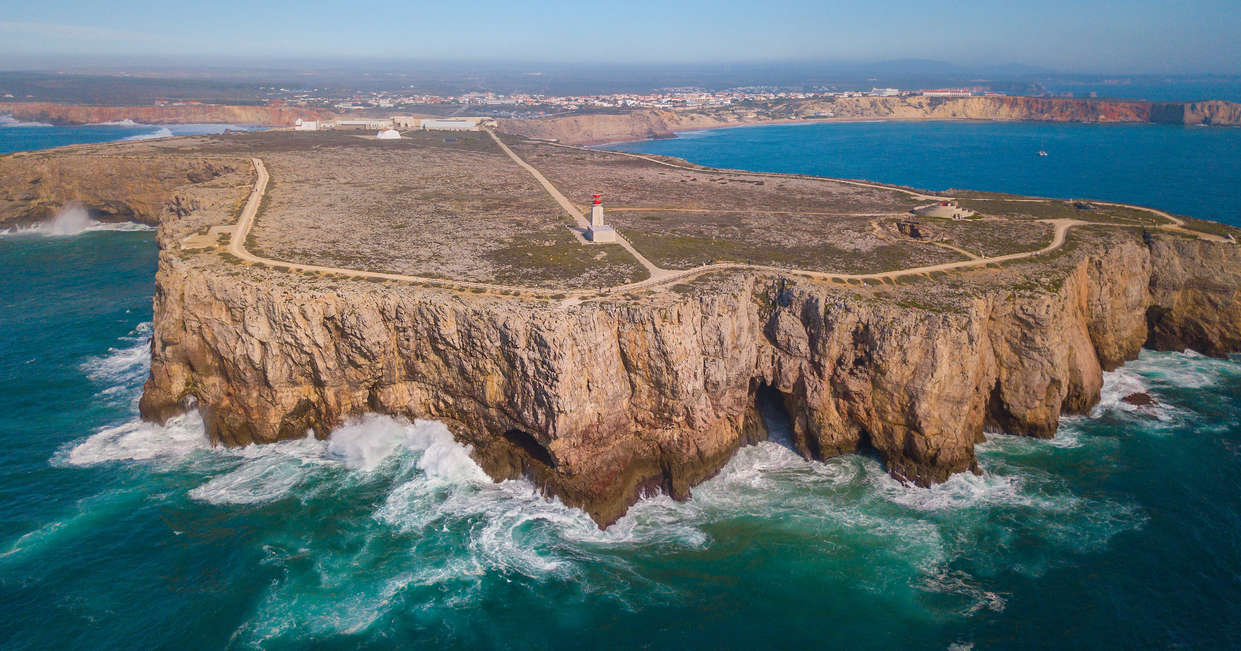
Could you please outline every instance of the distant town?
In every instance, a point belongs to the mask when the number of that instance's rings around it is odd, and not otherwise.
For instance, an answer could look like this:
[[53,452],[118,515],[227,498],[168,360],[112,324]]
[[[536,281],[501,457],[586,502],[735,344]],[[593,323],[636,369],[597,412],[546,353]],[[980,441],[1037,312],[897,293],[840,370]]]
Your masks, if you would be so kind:
[[[579,112],[602,112],[638,109],[676,109],[739,106],[773,101],[855,97],[901,97],[918,96],[951,98],[1007,95],[984,87],[931,88],[923,89],[875,88],[868,91],[827,89],[794,90],[769,87],[743,87],[712,91],[700,88],[670,88],[644,93],[630,92],[584,95],[558,95],[527,93],[470,92],[447,95],[395,90],[360,91],[344,96],[338,91],[265,87],[269,105],[325,109],[340,113],[379,112],[401,109],[417,113],[448,115],[466,113],[476,116],[501,117],[522,117],[547,116]],[[156,105],[175,105],[179,102],[160,100]]]

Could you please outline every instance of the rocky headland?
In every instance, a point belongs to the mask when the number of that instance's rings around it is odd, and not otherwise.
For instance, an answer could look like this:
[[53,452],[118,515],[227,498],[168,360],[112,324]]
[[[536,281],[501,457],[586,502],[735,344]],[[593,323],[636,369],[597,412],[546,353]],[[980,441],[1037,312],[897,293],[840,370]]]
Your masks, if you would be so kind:
[[997,287],[946,311],[804,281],[786,284],[763,274],[731,273],[681,294],[608,299],[568,306],[549,301],[356,286],[333,291],[202,272],[166,255],[159,270],[152,372],[142,400],[143,415],[158,420],[180,412],[193,397],[217,443],[240,445],[327,433],[351,416],[372,412],[442,420],[473,449],[480,464],[496,479],[530,476],[546,491],[586,510],[602,525],[614,522],[643,491],[662,491],[684,500],[693,485],[713,475],[740,446],[766,437],[756,400],[769,391],[789,414],[798,451],[818,460],[866,449],[879,456],[894,475],[925,486],[976,468],[973,447],[988,429],[1044,437],[1054,435],[1061,414],[1085,413],[1098,401],[1103,372],[1135,357],[1141,347],[1223,354],[1241,347],[1241,259],[1235,246],[1156,235],[1148,244],[1129,240],[1083,252],[1059,283],[1020,292]]
[[[1041,228],[1047,210],[1078,210],[1058,202],[1018,203],[1001,197],[974,198],[981,213],[969,221],[934,223],[958,250],[985,248],[1011,230],[1041,233],[1029,247],[1040,251],[974,259],[882,227],[911,191],[806,178],[741,174],[509,140],[511,147],[574,197],[600,177],[612,180],[614,206],[635,206],[621,234],[655,233],[658,239],[698,248],[702,213],[641,215],[658,200],[683,199],[694,178],[736,214],[743,203],[767,205],[802,191],[842,210],[839,218],[816,217],[853,256],[874,268],[846,273],[783,268],[790,245],[713,249],[714,265],[682,267],[616,286],[573,285],[560,259],[577,250],[623,256],[625,251],[551,240],[520,250],[522,264],[559,279],[539,287],[457,280],[410,267],[399,274],[346,268],[384,260],[339,257],[285,240],[314,181],[298,181],[292,168],[312,160],[326,170],[377,155],[379,146],[407,147],[427,165],[504,160],[482,137],[447,146],[438,140],[387,145],[355,137],[316,141],[316,134],[249,134],[116,145],[117,151],[191,171],[199,160],[231,169],[213,179],[148,190],[199,202],[186,212],[152,207],[160,222],[151,372],[140,405],[143,417],[160,422],[189,408],[201,411],[211,441],[228,446],[328,434],[349,418],[371,412],[444,421],[493,479],[529,477],[546,493],[585,510],[602,526],[615,522],[642,493],[663,491],[680,500],[721,468],[739,447],[767,437],[758,402],[771,399],[787,412],[798,452],[816,460],[859,451],[877,456],[895,477],[925,486],[977,468],[974,447],[990,430],[1051,438],[1063,414],[1086,413],[1099,399],[1103,372],[1134,358],[1142,347],[1223,355],[1241,349],[1241,248],[1221,235],[1195,232],[1134,208],[1098,206],[1074,220],[1051,214],[1062,244]],[[414,250],[428,236],[411,225],[391,229],[390,248]],[[255,160],[269,161],[272,187],[262,198],[247,186],[261,177]],[[246,205],[261,206],[254,232],[232,230]],[[347,231],[315,236],[347,250]],[[523,190],[514,176],[511,191],[531,198],[544,191],[535,183]],[[376,209],[358,200],[367,190],[350,186],[358,215]],[[909,259],[926,259],[929,266],[903,269]],[[1013,205],[1031,214],[1005,217]]]

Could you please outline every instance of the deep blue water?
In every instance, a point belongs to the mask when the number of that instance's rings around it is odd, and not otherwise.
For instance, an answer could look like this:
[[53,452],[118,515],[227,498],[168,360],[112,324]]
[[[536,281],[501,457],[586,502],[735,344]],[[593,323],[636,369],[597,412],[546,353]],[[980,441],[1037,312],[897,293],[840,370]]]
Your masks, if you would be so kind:
[[[1241,222],[1241,203],[1237,200],[1241,182],[1241,128],[1218,128],[1159,125],[1102,125],[1063,123],[927,122],[853,122],[761,126],[688,132],[677,138],[610,145],[607,149],[677,156],[710,166],[864,179],[934,190],[967,189],[1067,198],[1089,198],[1141,204],[1191,216],[1236,224]],[[1048,157],[1037,156],[1039,150],[1048,151]]]
[[[1102,402],[1093,417],[1068,419],[1052,442],[997,435],[980,448],[983,476],[964,475],[932,489],[902,487],[867,457],[847,456],[826,463],[804,462],[777,441],[746,448],[686,504],[655,497],[641,502],[617,525],[602,533],[583,514],[540,498],[526,482],[490,483],[440,424],[370,417],[344,427],[327,442],[308,440],[240,450],[210,450],[194,415],[158,428],[137,422],[135,403],[146,373],[155,250],[152,233],[90,230],[69,237],[30,232],[0,237],[0,601],[0,647],[306,648],[411,647],[560,648],[652,646],[694,648],[1236,648],[1241,636],[1241,360],[1213,360],[1187,353],[1151,353],[1109,375]],[[740,146],[724,164],[804,171],[822,164],[799,135],[775,162]],[[939,187],[974,185],[1002,160],[1000,141],[942,175]],[[852,153],[851,176],[867,176],[912,154],[876,154],[881,129]],[[928,130],[920,141],[927,150],[952,150],[953,132]],[[1150,391],[1160,406],[1144,412],[1119,401],[1134,390]],[[1122,188],[1100,184],[1087,194],[1133,200]],[[701,155],[723,156],[707,136],[679,144],[704,143]],[[1024,131],[1024,125],[996,125],[995,140]],[[1219,182],[1212,165],[1201,173],[1201,185]],[[907,138],[908,125],[895,124],[891,138]],[[748,137],[781,130],[727,131]],[[924,168],[941,160],[921,153]],[[1178,161],[1154,160],[1153,170]]]

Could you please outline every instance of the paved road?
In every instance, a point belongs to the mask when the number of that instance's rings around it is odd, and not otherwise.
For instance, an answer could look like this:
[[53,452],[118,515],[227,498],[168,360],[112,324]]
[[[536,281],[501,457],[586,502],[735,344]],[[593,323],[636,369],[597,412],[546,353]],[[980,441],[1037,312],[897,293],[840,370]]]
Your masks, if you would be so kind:
[[[590,223],[574,204],[567,199],[558,189],[535,168],[522,159],[505,144],[500,139],[494,132],[488,128],[487,132],[495,142],[510,158],[534,177],[541,185],[574,219],[578,226],[584,229],[589,229]],[[653,263],[635,249],[624,237],[617,233],[616,238],[618,243],[630,253],[642,266],[646,268],[651,278],[663,278],[668,272]]]
[[[840,281],[892,280],[901,277],[964,269],[1027,258],[1048,253],[1064,246],[1069,229],[1078,226],[1111,226],[1136,227],[1132,224],[1091,222],[1069,219],[1039,220],[1054,225],[1054,235],[1051,243],[1041,249],[988,258],[974,258],[962,261],[869,274],[848,274],[794,269],[773,266],[738,263],[719,263],[682,270],[663,269],[653,264],[621,238],[622,245],[651,273],[647,280],[602,289],[558,290],[466,281],[448,281],[436,278],[298,263],[262,257],[251,253],[245,247],[245,241],[254,223],[270,178],[262,159],[251,158],[256,175],[255,184],[228,243],[227,252],[244,261],[288,268],[292,270],[327,273],[360,278],[369,278],[417,283],[450,288],[508,291],[551,296],[562,295],[572,301],[600,293],[623,293],[672,282],[690,280],[705,274],[728,270],[755,270],[821,280]],[[489,131],[503,151],[534,177],[555,200],[583,227],[589,226],[581,212],[540,173],[517,155]],[[1172,224],[1157,228],[1182,232],[1213,241],[1229,241],[1222,237],[1201,233],[1184,228],[1183,221],[1163,211],[1122,204],[1095,202],[1099,204],[1145,210],[1169,220]],[[901,189],[873,185],[878,188],[893,189],[924,198],[944,199]],[[181,244],[185,248],[193,240],[191,235]],[[856,181],[857,185],[871,185]]]

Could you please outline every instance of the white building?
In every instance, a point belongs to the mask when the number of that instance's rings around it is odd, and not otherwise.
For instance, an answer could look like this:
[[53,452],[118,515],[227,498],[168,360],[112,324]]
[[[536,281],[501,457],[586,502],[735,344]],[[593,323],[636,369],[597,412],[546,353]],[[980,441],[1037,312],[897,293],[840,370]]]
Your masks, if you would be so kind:
[[379,130],[375,138],[382,140],[394,140],[401,139],[400,133],[394,129]]
[[298,131],[318,131],[320,126],[318,121],[308,121],[299,118],[295,122],[294,129]]
[[970,97],[972,93],[967,89],[932,89],[921,91],[921,95],[927,97]]
[[469,117],[467,118],[430,118],[421,120],[421,128],[429,130],[443,130],[466,131],[478,130],[483,118]]
[[351,128],[372,130],[380,130],[391,129],[394,127],[393,120],[389,119],[339,119],[335,121],[335,126],[339,128]]
[[587,235],[590,241],[596,243],[608,243],[617,241],[617,235],[614,229],[604,223],[601,194],[594,194],[592,197],[592,203],[590,225]]
[[876,97],[894,97],[900,95],[900,90],[895,88],[872,88],[869,94]]

